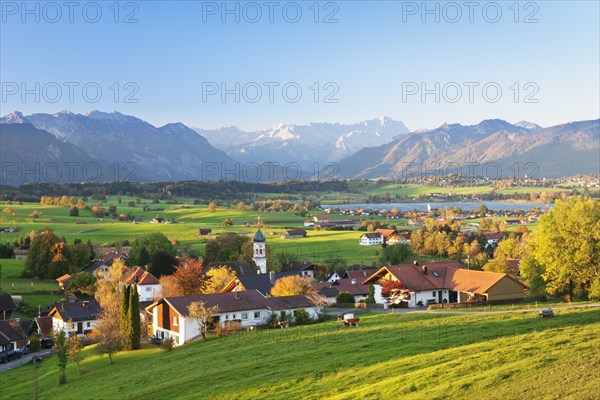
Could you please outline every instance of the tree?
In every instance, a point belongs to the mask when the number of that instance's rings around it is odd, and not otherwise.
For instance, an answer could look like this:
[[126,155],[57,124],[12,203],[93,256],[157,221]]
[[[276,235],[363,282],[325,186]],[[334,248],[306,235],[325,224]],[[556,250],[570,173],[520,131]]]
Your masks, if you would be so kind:
[[216,212],[217,208],[217,204],[216,201],[212,200],[208,205],[208,208],[209,212],[213,213]]
[[306,325],[311,323],[312,321],[312,317],[311,319],[310,315],[305,309],[301,308],[301,309],[296,310],[296,314],[294,318],[296,324],[299,325]]
[[412,252],[409,245],[402,243],[393,245],[387,246],[383,248],[382,253],[380,257],[380,263],[387,265],[394,265],[399,264],[407,260],[412,256]]
[[271,291],[271,295],[276,297],[285,296],[297,295],[304,294],[310,294],[316,292],[309,277],[302,277],[298,275],[291,275],[277,279]]
[[0,259],[13,259],[15,258],[14,247],[11,243],[0,243]]
[[132,340],[131,342],[133,326],[132,325],[131,316],[129,312],[130,302],[130,297],[131,287],[128,285],[123,285],[121,294],[120,311],[120,318],[119,327],[121,334],[125,340],[124,344],[124,348],[129,350],[132,349]]
[[69,212],[69,216],[74,217],[79,217],[79,208],[75,207],[77,206],[72,206],[74,207],[71,207]]
[[93,295],[95,292],[96,279],[91,273],[84,271],[73,274],[70,279],[69,286],[70,291],[74,292],[78,292],[82,294],[89,295]]
[[175,257],[176,251],[170,240],[163,233],[153,233],[139,238],[133,241],[132,248],[127,259],[128,266],[144,265],[152,263],[157,252],[165,253]]
[[78,371],[80,375],[84,372],[81,366],[81,361],[83,360],[84,356],[82,351],[84,346],[84,342],[83,339],[76,335],[74,335],[67,340],[68,351],[68,355],[70,362],[76,364]]
[[174,273],[176,266],[178,262],[175,256],[163,251],[157,251],[152,257],[151,265],[148,269],[152,274],[159,277],[165,275],[170,275]]
[[109,317],[107,312],[103,310],[101,313],[99,320],[95,326],[92,335],[98,342],[96,349],[97,353],[101,355],[106,354],[109,356],[110,364],[113,364],[113,360],[112,356],[124,348],[124,339],[119,329],[119,320]]
[[68,346],[65,331],[61,329],[53,333],[53,339],[55,346],[57,350],[58,366],[59,370],[59,385],[67,383],[66,371],[66,367],[68,362]]
[[129,295],[130,295],[129,299],[128,314],[129,324],[131,328],[130,331],[129,347],[134,350],[141,348],[140,339],[140,331],[141,333],[140,322],[139,297],[136,284],[131,286]]
[[337,294],[336,299],[336,303],[354,303],[355,299],[353,295],[346,291],[342,291]]
[[199,294],[202,294],[204,289],[204,279],[202,275],[203,267],[203,261],[201,260],[186,259],[181,261],[178,267],[176,267],[176,271],[173,275],[176,283],[179,287],[183,296]]
[[199,329],[199,333],[202,337],[202,339],[206,339],[206,333],[208,328],[208,324],[212,322],[212,316],[218,313],[219,309],[218,306],[206,307],[204,301],[196,301],[198,302],[193,302],[188,306],[189,316],[195,319],[198,323]]
[[405,285],[398,281],[387,281],[382,285],[381,296],[386,298],[387,302],[393,304],[398,304],[402,301],[410,298],[410,294]]
[[373,284],[370,284],[369,287],[369,294],[365,301],[365,303],[370,304],[374,304],[376,303],[375,298],[375,288]]
[[220,293],[228,283],[232,281],[236,277],[236,273],[227,266],[222,266],[210,269],[205,275],[203,293],[207,294],[216,293]]
[[533,236],[535,261],[544,269],[540,276],[547,282],[547,290],[551,293],[558,293],[567,285],[570,298],[576,286],[585,292],[589,290],[592,284],[600,274],[600,202],[573,196],[562,200],[556,200],[554,209],[541,217],[538,228]]

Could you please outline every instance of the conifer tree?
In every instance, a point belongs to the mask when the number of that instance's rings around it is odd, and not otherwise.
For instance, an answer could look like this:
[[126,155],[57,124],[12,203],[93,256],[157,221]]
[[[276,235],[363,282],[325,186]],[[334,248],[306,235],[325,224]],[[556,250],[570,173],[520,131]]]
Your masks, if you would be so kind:
[[132,332],[131,318],[129,313],[130,301],[130,297],[131,287],[126,284],[123,288],[121,296],[121,305],[120,324],[120,328],[121,334],[125,339],[125,349],[131,349],[131,330]]
[[137,290],[137,285],[131,285],[130,292],[129,306],[128,308],[130,328],[130,341],[131,349],[138,349],[141,347],[140,340],[140,330],[141,332],[140,324],[139,301],[139,296]]

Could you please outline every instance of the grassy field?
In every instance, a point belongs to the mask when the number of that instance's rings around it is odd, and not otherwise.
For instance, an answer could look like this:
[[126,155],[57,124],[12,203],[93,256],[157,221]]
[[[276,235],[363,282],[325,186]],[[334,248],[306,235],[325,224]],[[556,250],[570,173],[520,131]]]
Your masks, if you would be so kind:
[[[118,204],[117,213],[133,213],[139,220],[143,215],[143,220],[137,224],[130,222],[123,222],[107,217],[100,219],[92,216],[90,211],[82,210],[79,217],[68,217],[68,207],[42,205],[31,203],[20,205],[10,205],[15,211],[15,216],[3,212],[1,224],[5,226],[18,226],[19,232],[2,234],[0,241],[12,241],[31,231],[51,227],[59,237],[65,237],[69,243],[76,238],[102,245],[112,244],[117,241],[132,240],[137,236],[154,232],[160,232],[183,245],[189,245],[203,253],[203,243],[211,237],[201,239],[197,237],[198,228],[210,227],[214,234],[229,232],[253,234],[256,230],[254,226],[260,217],[265,225],[264,231],[275,252],[283,252],[296,254],[298,258],[316,262],[333,257],[343,257],[350,263],[369,262],[377,256],[378,248],[359,246],[358,241],[362,232],[350,231],[315,231],[308,227],[308,237],[303,239],[284,240],[279,237],[286,228],[304,228],[303,222],[306,218],[287,212],[269,212],[245,211],[229,208],[219,208],[214,212],[209,212],[207,206],[187,205],[183,209],[180,205],[160,204],[151,206],[155,208],[165,208],[165,211],[143,212],[142,207],[128,207]],[[148,221],[157,215],[169,220],[175,220],[174,224],[152,224]],[[29,214],[36,209],[43,214],[37,219],[30,218]],[[233,221],[234,226],[222,226],[222,222],[230,217]],[[331,219],[346,219],[342,216],[331,216]],[[110,202],[105,202],[103,207],[108,208]]]
[[[68,384],[59,387],[55,356],[40,365],[39,378],[43,399],[78,399],[82,397],[97,399],[175,399],[224,398],[249,399],[263,398],[280,399],[302,398],[355,399],[439,399],[476,397],[490,399],[596,399],[600,381],[600,309],[559,310],[555,318],[541,319],[534,313],[479,315],[407,314],[361,315],[361,327],[347,328],[333,322],[273,331],[262,330],[221,338],[211,337],[203,342],[194,342],[169,352],[149,346],[138,351],[118,354],[112,366],[107,358],[94,355],[93,348],[87,348],[83,375],[79,375],[74,365],[67,368]],[[0,397],[4,399],[32,398],[33,389],[33,366],[27,365],[2,374]]]
[[[40,307],[43,315],[45,309],[48,305],[59,301],[64,297],[54,292],[58,289],[58,282],[51,280],[25,279],[20,277],[24,267],[24,260],[14,260],[2,259],[0,262],[1,269],[0,274],[0,291],[9,293],[12,295],[22,296],[23,300],[35,307]],[[31,318],[33,315],[26,315],[17,311],[14,315],[17,317],[24,317]]]

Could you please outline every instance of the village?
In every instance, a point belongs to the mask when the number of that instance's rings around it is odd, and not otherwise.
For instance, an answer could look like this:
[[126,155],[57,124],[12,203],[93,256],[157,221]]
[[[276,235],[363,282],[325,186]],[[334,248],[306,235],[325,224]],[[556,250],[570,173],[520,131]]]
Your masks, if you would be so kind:
[[[256,329],[269,326],[286,327],[297,322],[303,323],[321,320],[325,312],[336,313],[336,307],[365,308],[385,310],[434,307],[441,305],[492,304],[506,302],[518,302],[526,297],[528,288],[518,277],[518,272],[514,275],[465,269],[456,261],[413,262],[379,267],[358,264],[334,271],[322,281],[315,280],[315,264],[307,261],[292,262],[285,271],[274,272],[267,263],[268,258],[265,234],[259,228],[252,237],[253,263],[235,262],[210,263],[203,271],[204,276],[212,269],[226,267],[233,271],[233,277],[221,287],[219,293],[172,297],[162,297],[163,290],[159,279],[140,265],[130,268],[119,278],[119,289],[134,287],[139,297],[140,322],[145,326],[145,339],[155,343],[171,339],[174,346],[181,346],[203,335],[202,322],[189,314],[191,303],[200,302],[213,313],[208,316],[206,330],[223,335],[246,329]],[[72,294],[67,302],[52,305],[33,320],[11,319],[11,313],[17,309],[11,295],[1,294],[0,315],[2,319],[2,351],[5,355],[3,362],[26,351],[29,337],[34,333],[47,342],[59,331],[63,331],[67,338],[72,336],[91,337],[101,312],[100,304],[93,300],[80,301]],[[377,229],[359,236],[359,245],[372,246],[384,246],[410,243],[410,233],[398,233],[393,229]],[[113,262],[127,259],[127,253],[110,252],[100,259],[93,260],[85,270],[99,280],[111,279],[111,266]],[[273,289],[279,280],[292,278],[302,281],[307,288],[295,295],[274,295]],[[55,280],[62,291],[68,291],[72,275],[66,274]],[[328,218],[325,213],[304,222],[328,227]],[[290,229],[284,235],[286,239],[306,237],[307,233],[301,229]],[[495,246],[503,236],[491,233],[485,236],[490,246]],[[306,319],[302,322],[299,313]]]

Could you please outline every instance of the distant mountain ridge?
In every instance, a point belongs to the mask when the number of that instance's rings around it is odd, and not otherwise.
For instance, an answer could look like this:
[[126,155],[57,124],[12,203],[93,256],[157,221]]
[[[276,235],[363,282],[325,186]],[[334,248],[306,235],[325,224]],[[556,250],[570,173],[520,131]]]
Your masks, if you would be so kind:
[[[456,172],[459,166],[464,174],[478,174],[477,164],[482,175],[493,178],[497,177],[499,170],[502,177],[518,176],[557,177],[582,173],[600,173],[600,120],[582,121],[544,128],[532,123],[511,124],[502,120],[484,120],[477,125],[445,124],[436,129],[411,133],[398,138],[391,143],[361,150],[339,162],[339,170],[342,177],[365,178],[397,178],[414,175],[420,169],[424,169],[431,173]],[[516,171],[516,162],[520,171]],[[482,168],[491,168],[486,171]]]
[[[143,181],[214,180],[266,181],[271,180],[310,179],[316,175],[314,165],[318,163],[320,177],[326,163],[333,160],[339,167],[332,178],[397,178],[416,174],[414,167],[424,168],[430,172],[456,172],[456,167],[465,167],[470,164],[494,164],[501,170],[504,177],[513,176],[516,162],[519,176],[534,173],[536,177],[552,177],[600,172],[600,137],[599,120],[582,121],[544,128],[532,122],[521,121],[514,124],[498,119],[485,120],[476,125],[446,124],[434,129],[409,132],[403,123],[385,117],[352,124],[314,123],[303,125],[283,123],[262,131],[245,132],[235,127],[208,130],[192,129],[181,123],[173,123],[156,127],[138,118],[116,112],[110,113],[95,111],[84,114],[62,111],[55,114],[34,114],[26,116],[17,111],[0,118],[0,130],[2,134],[2,161],[17,163],[61,162],[96,163],[110,171],[110,166],[136,165],[133,178]],[[108,178],[125,179],[132,176],[130,169],[118,174],[105,173]],[[243,169],[250,163],[260,164],[259,171]],[[300,165],[300,170],[286,170],[285,165]],[[280,163],[280,167],[265,166],[267,162]],[[473,173],[465,168],[461,171],[466,174]],[[486,176],[497,177],[488,170]],[[73,179],[86,179],[76,175]]]
[[316,162],[323,163],[337,161],[367,146],[376,146],[391,142],[395,138],[409,132],[402,122],[385,117],[380,118],[352,124],[324,123],[311,123],[304,125],[296,125],[288,123],[282,123],[265,130],[247,132],[234,127],[230,127],[211,130],[195,129],[198,133],[207,138],[212,145],[224,151],[231,157],[242,162],[278,162],[284,164],[290,162],[295,162],[306,168],[310,167]]
[[62,111],[55,114],[34,114],[25,116],[17,112],[5,116],[0,120],[1,124],[30,124],[39,129],[49,132],[59,141],[77,146],[94,158],[121,165],[132,163],[139,170],[135,173],[137,178],[159,180],[204,179],[208,164],[234,164],[233,160],[221,151],[215,148],[203,137],[193,130],[180,123],[174,123],[156,127],[138,118],[115,112],[111,113],[92,111],[86,114],[75,114],[68,111]]

